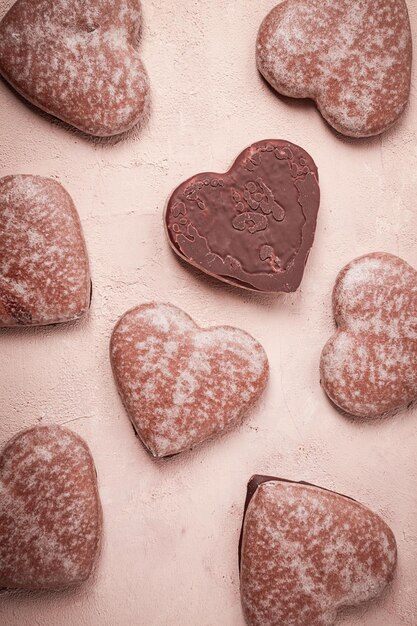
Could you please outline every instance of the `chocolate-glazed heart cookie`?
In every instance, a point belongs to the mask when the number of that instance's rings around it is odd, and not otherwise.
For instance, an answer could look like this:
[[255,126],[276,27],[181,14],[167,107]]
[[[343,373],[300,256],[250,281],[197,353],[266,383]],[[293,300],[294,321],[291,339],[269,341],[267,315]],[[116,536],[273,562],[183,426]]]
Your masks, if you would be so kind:
[[149,88],[148,78],[137,49],[138,38],[141,22],[141,0],[21,0],[17,0],[0,23],[0,73],[19,93],[36,106],[86,133],[96,136],[111,136],[125,132],[141,121],[146,111]]
[[337,278],[333,292],[333,308],[337,331],[328,341],[322,351],[320,363],[321,383],[330,400],[345,413],[362,418],[376,418],[391,414],[417,401],[417,271],[399,257],[386,253],[372,253],[355,259],[342,269]]
[[36,590],[59,589],[81,583],[91,575],[97,558],[101,539],[102,514],[93,459],[87,446],[81,438],[65,428],[57,426],[39,426],[20,433],[8,442],[0,456],[0,588]]
[[347,497],[309,484],[292,482],[272,477],[254,476],[249,483],[240,545],[241,587],[242,602],[248,626],[334,626],[341,610],[368,602],[381,594],[394,577],[397,555],[395,538],[391,530],[381,518],[361,504]]
[[257,291],[272,292],[291,292],[296,290],[301,282],[306,261],[314,239],[320,197],[317,168],[311,157],[302,148],[283,140],[265,140],[254,144],[242,152],[226,174],[205,173],[196,175],[180,185],[169,199],[165,214],[166,231],[173,250],[184,260],[208,274],[233,285]]
[[81,225],[76,208],[68,192],[55,180],[38,176],[17,175],[0,178],[0,327],[49,325],[77,320],[88,311],[91,297],[91,284],[88,258]]
[[161,303],[148,303],[128,311],[118,322],[111,336],[110,355],[114,375],[119,392],[133,425],[141,440],[154,457],[162,457],[180,453],[210,438],[225,432],[240,424],[243,417],[260,397],[267,383],[269,369],[267,357],[263,348],[253,337],[239,329],[225,326],[204,329],[197,326],[190,316],[172,305]]
[[412,43],[410,23],[405,0],[286,0],[276,6],[263,21],[258,33],[256,55],[258,69],[273,88],[283,95],[296,98],[309,98],[315,101],[323,117],[339,132],[349,136],[360,137],[375,135],[384,131],[394,124],[403,111],[408,101],[410,91],[412,58]]

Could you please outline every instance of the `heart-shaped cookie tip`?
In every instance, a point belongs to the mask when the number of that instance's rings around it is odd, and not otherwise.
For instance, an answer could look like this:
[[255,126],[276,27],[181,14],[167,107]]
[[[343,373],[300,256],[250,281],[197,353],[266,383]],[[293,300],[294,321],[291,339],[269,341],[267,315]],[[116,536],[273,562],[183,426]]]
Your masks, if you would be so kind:
[[383,520],[364,506],[344,496],[310,485],[285,481],[275,478],[254,476],[248,486],[247,506],[243,524],[240,551],[242,602],[248,626],[330,626],[336,623],[339,611],[345,608],[358,606],[379,596],[393,579],[397,556],[395,537]]
[[227,431],[240,423],[243,416],[260,396],[266,384],[269,371],[267,357],[261,345],[246,332],[229,326],[200,329],[185,312],[169,304],[152,303],[139,306],[126,313],[118,322],[111,337],[110,354],[114,375],[120,395],[137,434],[154,457],[162,457],[176,454],[189,449],[209,438]]
[[149,89],[148,77],[139,56],[137,43],[141,22],[141,6],[138,0],[38,0],[17,0],[0,24],[0,73],[23,97],[41,109],[88,134],[96,136],[112,136],[128,131],[141,121],[146,113]]
[[296,98],[309,98],[315,101],[321,113],[328,123],[341,133],[353,137],[363,137],[379,134],[394,124],[405,108],[410,94],[412,56],[412,41],[408,12],[404,0],[285,0],[271,11],[262,24],[258,34],[256,55],[258,68],[267,81],[281,94]]
[[35,326],[53,324],[77,320],[89,310],[91,296],[91,286],[88,257],[79,218],[72,199],[63,187],[54,180],[37,176],[21,175],[0,178],[0,327]]
[[36,590],[59,589],[81,583],[90,576],[98,554],[101,534],[102,516],[94,465],[89,449],[81,438],[65,428],[54,426],[40,426],[21,432],[6,445],[0,456],[0,588]]
[[417,400],[417,272],[401,258],[385,253],[372,253],[356,259],[347,265],[338,275],[333,293],[333,311],[338,328],[336,333],[327,343],[322,351],[320,367],[322,386],[332,402],[343,411],[353,416],[364,418],[375,418],[394,413]]
[[301,148],[286,141],[272,139],[255,143],[241,153],[226,174],[203,173],[188,179],[175,190],[168,202],[165,214],[165,225],[170,245],[181,258],[206,273],[232,285],[256,291],[273,292],[291,292],[297,289],[301,281],[309,252],[313,243],[320,197],[317,168],[310,155]]

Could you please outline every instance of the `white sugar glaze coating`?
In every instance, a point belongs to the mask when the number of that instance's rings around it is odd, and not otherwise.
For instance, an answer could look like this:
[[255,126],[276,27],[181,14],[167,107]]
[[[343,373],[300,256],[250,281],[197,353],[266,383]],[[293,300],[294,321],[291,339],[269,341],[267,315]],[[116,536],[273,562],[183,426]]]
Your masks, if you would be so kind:
[[149,89],[149,81],[137,49],[141,18],[141,5],[139,0],[95,0],[87,2],[80,0],[17,0],[0,24],[0,73],[17,91],[36,106],[87,133],[96,136],[112,136],[128,131],[141,120],[146,111]]
[[83,582],[90,576],[97,558],[101,536],[102,516],[94,465],[89,449],[81,438],[65,428],[54,426],[40,426],[21,432],[7,444],[0,457],[0,588],[43,589],[58,589]]
[[177,454],[215,435],[226,431],[239,424],[245,412],[256,402],[266,385],[269,369],[266,354],[261,345],[246,332],[230,327],[199,328],[187,314],[172,305],[151,303],[139,306],[126,313],[117,324],[112,334],[110,352],[114,375],[120,394],[130,418],[140,438],[153,456],[160,457]]
[[355,137],[369,136],[381,133],[396,121],[406,106],[410,91],[412,56],[412,41],[408,12],[404,0],[286,0],[271,11],[260,27],[257,43],[257,64],[260,71],[269,83],[281,94],[297,98],[310,98],[314,100],[323,116],[335,129],[344,134]]
[[322,353],[320,367],[322,385],[328,396],[339,408],[352,415],[364,418],[373,418],[396,412],[417,400],[417,272],[401,258],[385,253],[373,253],[354,260],[343,269],[337,278],[333,294],[333,308],[338,330],[325,346]]
[[392,532],[382,519],[362,505],[343,496],[313,486],[277,481],[261,483],[251,499],[245,515],[241,552],[241,592],[243,606],[248,624],[254,626],[332,626],[336,623],[338,611],[345,607],[357,606],[380,595],[393,578],[397,556],[396,543]]
[[71,197],[57,181],[39,176],[17,175],[0,179],[0,326],[43,325],[72,321],[80,318],[88,311],[91,295],[91,286],[88,257],[79,218]]

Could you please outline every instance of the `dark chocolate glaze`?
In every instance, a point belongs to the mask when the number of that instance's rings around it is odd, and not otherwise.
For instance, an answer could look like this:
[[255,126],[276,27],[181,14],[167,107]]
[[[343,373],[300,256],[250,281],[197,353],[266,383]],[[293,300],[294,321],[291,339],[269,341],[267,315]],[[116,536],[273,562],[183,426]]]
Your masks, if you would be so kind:
[[254,144],[242,152],[226,174],[202,173],[187,180],[175,190],[168,202],[165,214],[165,226],[171,246],[180,257],[201,270],[225,282],[251,290],[267,292],[291,292],[297,289],[301,281],[308,255],[314,239],[320,196],[317,167],[308,153],[298,146],[282,140],[264,140]]
[[353,498],[325,488],[303,481],[293,481],[286,479],[264,475],[253,475],[247,485],[247,491],[240,534],[238,550],[239,566],[239,570],[240,572],[241,557],[241,553],[243,534],[244,523],[248,507],[259,486],[266,482],[278,482],[308,486],[327,492],[332,493],[352,501],[357,502]]

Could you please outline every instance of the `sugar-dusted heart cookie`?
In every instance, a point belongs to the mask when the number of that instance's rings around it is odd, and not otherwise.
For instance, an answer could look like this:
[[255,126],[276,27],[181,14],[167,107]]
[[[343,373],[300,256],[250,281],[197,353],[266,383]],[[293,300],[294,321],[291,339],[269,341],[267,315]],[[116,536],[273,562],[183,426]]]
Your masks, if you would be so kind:
[[80,437],[65,428],[56,426],[39,426],[20,433],[7,444],[0,456],[0,588],[29,589],[58,589],[81,583],[89,577],[95,564],[99,549],[102,523],[102,515],[93,460],[86,444]]
[[165,214],[166,231],[172,248],[180,257],[204,272],[230,284],[252,290],[270,292],[291,292],[297,289],[301,281],[309,252],[313,243],[320,197],[317,168],[309,154],[296,145],[280,140],[265,140],[254,144],[242,152],[226,174],[203,173],[188,179],[176,189],[169,200]]
[[19,93],[36,106],[86,133],[96,136],[113,136],[129,130],[141,120],[146,109],[149,88],[147,75],[139,56],[137,44],[141,22],[141,9],[140,0],[35,0],[17,0],[0,24],[0,73]]
[[412,52],[411,32],[407,8],[404,0],[285,0],[271,11],[262,24],[258,34],[256,55],[258,68],[267,81],[281,94],[296,98],[309,98],[315,101],[321,113],[328,123],[341,133],[355,137],[376,135],[388,129],[398,118],[406,106],[410,91]]
[[417,400],[417,272],[402,259],[386,253],[374,253],[357,258],[346,266],[338,275],[333,293],[333,309],[338,330],[323,348],[320,365],[322,386],[333,403],[342,410],[354,416],[373,418],[393,413]]
[[243,416],[260,396],[266,384],[269,371],[268,361],[263,347],[245,331],[226,326],[202,329],[183,311],[171,305],[151,303],[139,306],[129,311],[119,320],[112,334],[110,352],[112,366],[119,393],[138,436],[154,457],[173,455],[189,449],[207,439],[224,432],[239,424]]
[[91,296],[91,285],[87,252],[79,218],[71,197],[57,181],[37,176],[18,175],[0,178],[0,327],[28,325],[32,326],[53,324],[75,320],[83,316],[89,308]]
[[248,626],[332,626],[336,623],[339,611],[365,603],[379,596],[393,579],[397,555],[395,538],[391,530],[379,517],[364,506],[342,495],[303,483],[296,483],[265,476],[254,476],[249,483],[240,547],[241,598]]

